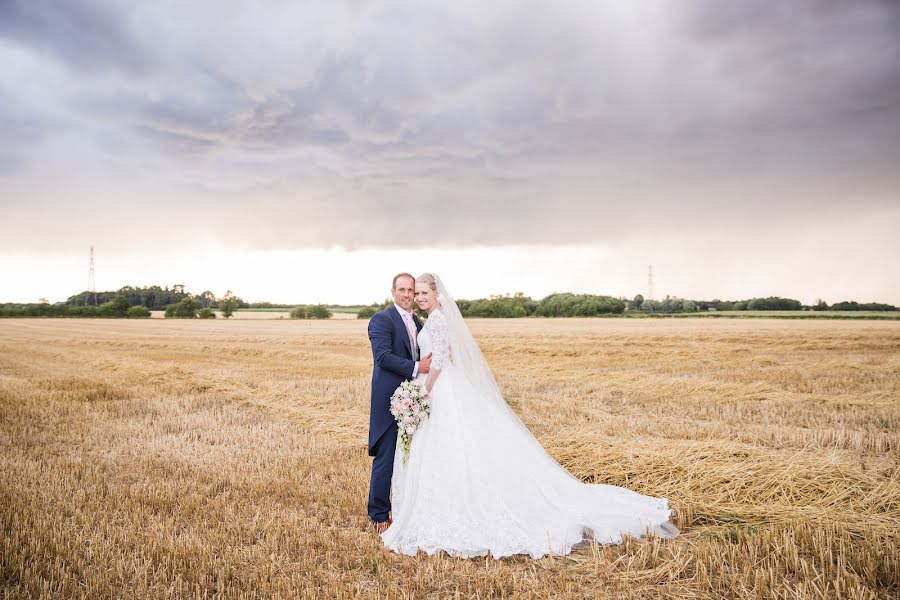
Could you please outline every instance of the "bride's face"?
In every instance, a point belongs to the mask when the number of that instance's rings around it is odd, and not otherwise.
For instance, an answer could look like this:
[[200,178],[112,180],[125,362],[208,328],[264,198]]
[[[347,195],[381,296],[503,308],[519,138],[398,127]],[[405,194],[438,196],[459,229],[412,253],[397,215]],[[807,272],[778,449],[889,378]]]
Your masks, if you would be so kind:
[[435,290],[432,290],[428,283],[417,282],[415,285],[415,300],[420,308],[428,313],[437,308],[438,304]]

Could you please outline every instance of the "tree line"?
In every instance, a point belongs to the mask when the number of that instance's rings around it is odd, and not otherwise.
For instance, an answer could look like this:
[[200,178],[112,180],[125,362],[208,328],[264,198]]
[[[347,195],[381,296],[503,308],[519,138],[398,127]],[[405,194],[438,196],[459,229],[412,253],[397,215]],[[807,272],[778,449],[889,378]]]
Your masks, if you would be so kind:
[[114,291],[91,292],[85,291],[69,297],[66,301],[53,304],[47,302],[22,304],[18,303],[0,304],[0,317],[63,317],[86,318],[150,318],[152,309],[164,311],[165,318],[202,319],[216,318],[217,312],[226,319],[242,308],[284,308],[290,310],[290,319],[329,319],[333,313],[325,304],[312,305],[274,304],[269,302],[249,303],[229,291],[219,298],[209,289],[198,295],[188,292],[183,284],[175,284],[171,288],[158,286],[140,287],[126,286]]
[[149,318],[152,310],[164,310],[166,318],[216,318],[216,309],[226,318],[230,318],[237,309],[251,306],[229,290],[219,299],[210,290],[196,296],[187,291],[181,283],[170,287],[151,286],[142,288],[127,286],[115,291],[92,292],[87,291],[71,296],[64,302],[52,304],[46,302],[22,304],[10,303],[0,304],[0,317]]
[[[463,317],[500,318],[544,317],[584,317],[622,314],[626,311],[635,313],[664,314],[724,311],[799,311],[805,310],[824,311],[897,311],[897,306],[880,303],[858,303],[854,301],[839,302],[830,306],[820,299],[813,305],[804,305],[798,300],[779,297],[753,298],[739,301],[705,300],[694,300],[668,296],[661,300],[645,299],[640,293],[631,299],[601,295],[562,293],[555,293],[537,301],[520,292],[513,295],[492,295],[487,298],[471,300],[456,300]],[[358,318],[366,319],[393,303],[389,298],[382,302],[363,307],[358,312]]]
[[174,284],[171,288],[156,286],[141,287],[125,286],[115,291],[92,292],[85,291],[70,297],[63,303],[68,306],[86,306],[97,305],[108,302],[118,295],[124,297],[131,306],[143,306],[150,310],[166,310],[168,306],[176,305],[186,298],[193,298],[197,301],[198,310],[203,308],[218,309],[221,301],[226,300],[236,302],[235,308],[248,308],[253,307],[241,298],[228,291],[222,298],[217,298],[212,291],[207,290],[198,295],[187,292],[183,284]]
[[[588,317],[602,315],[620,315],[624,313],[665,314],[724,311],[897,311],[898,307],[883,303],[859,303],[855,301],[843,301],[829,305],[821,299],[808,306],[795,299],[779,297],[753,298],[739,301],[697,300],[668,296],[661,300],[646,299],[640,294],[630,298],[587,294],[555,293],[537,301],[519,292],[512,295],[493,295],[486,298],[456,301],[464,317],[498,318],[549,317]],[[190,294],[181,283],[171,286],[123,287],[115,291],[94,292],[85,291],[69,297],[64,303],[0,304],[0,317],[71,317],[148,318],[151,310],[163,310],[167,318],[215,318],[217,310],[225,319],[241,308],[283,308],[290,311],[291,319],[328,319],[333,312],[324,304],[310,305],[276,304],[268,302],[248,303],[228,290],[221,298],[208,290],[198,295]],[[360,308],[357,315],[361,319],[368,318],[393,303],[389,298],[381,302]]]

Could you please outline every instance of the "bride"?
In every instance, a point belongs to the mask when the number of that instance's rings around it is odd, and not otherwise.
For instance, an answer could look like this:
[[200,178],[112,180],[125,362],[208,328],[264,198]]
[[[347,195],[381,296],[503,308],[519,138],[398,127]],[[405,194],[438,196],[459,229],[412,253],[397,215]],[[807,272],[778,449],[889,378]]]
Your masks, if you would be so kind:
[[638,537],[649,532],[663,538],[674,538],[680,532],[669,520],[668,499],[645,496],[619,486],[582,483],[551,458],[506,403],[481,352],[468,329],[457,306],[437,275],[425,274],[415,280],[415,301],[429,316],[417,340],[422,355],[432,352],[431,372],[416,377],[430,390],[431,415],[414,434],[406,464],[400,443],[395,451],[392,487],[392,524],[380,535],[387,548],[411,556],[422,550],[429,555],[441,550],[462,558],[491,554],[495,558],[524,553],[534,557],[568,554],[574,546],[593,538],[597,543],[620,543],[626,534]]

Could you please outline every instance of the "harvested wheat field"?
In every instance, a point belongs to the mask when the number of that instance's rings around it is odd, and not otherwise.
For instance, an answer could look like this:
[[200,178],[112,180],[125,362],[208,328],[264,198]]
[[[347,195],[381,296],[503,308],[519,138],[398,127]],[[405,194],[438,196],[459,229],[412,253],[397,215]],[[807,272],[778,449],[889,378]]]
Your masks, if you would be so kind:
[[403,557],[384,551],[368,524],[365,508],[370,462],[366,445],[371,357],[363,321],[205,321],[41,320],[0,320],[0,563],[4,598],[744,598],[897,598],[900,584],[900,323],[876,321],[693,320],[473,320],[471,324],[511,405],[555,458],[580,479],[621,485],[670,500],[684,535],[673,541],[633,540],[619,546],[583,548],[564,558],[459,560],[443,556]]

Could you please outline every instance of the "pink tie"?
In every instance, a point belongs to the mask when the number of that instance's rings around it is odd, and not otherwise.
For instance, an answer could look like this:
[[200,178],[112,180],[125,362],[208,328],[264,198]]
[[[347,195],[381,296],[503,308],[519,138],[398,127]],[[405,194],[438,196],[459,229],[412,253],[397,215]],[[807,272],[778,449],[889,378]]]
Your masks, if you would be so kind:
[[416,329],[413,323],[410,313],[403,313],[406,325],[410,338],[411,348],[414,354],[415,354],[417,350],[416,343]]

